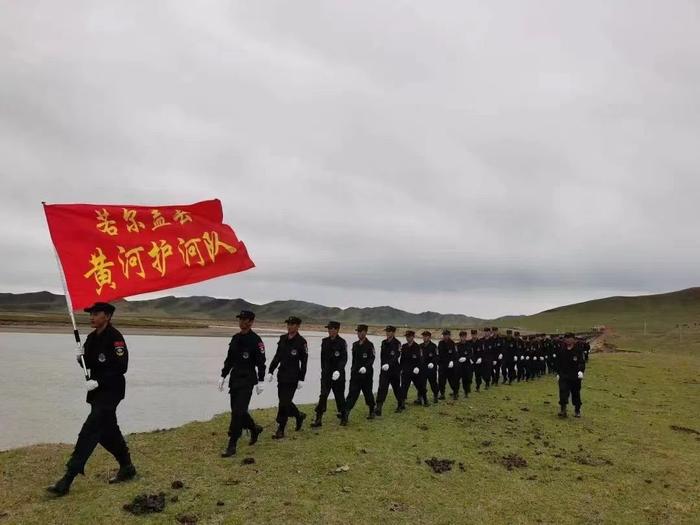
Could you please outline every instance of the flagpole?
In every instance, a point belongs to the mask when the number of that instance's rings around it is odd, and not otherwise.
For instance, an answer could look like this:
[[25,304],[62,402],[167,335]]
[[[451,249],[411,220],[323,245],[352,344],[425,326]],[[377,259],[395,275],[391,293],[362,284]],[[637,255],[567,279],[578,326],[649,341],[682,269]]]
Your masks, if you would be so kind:
[[[84,359],[79,332],[74,315],[65,277],[59,257],[54,246],[54,253],[56,260],[58,270],[64,292],[64,295],[68,312],[72,323],[73,333],[75,340],[77,352],[80,354],[80,363],[83,369],[86,380],[89,380],[89,376]],[[45,201],[41,203],[45,206]]]

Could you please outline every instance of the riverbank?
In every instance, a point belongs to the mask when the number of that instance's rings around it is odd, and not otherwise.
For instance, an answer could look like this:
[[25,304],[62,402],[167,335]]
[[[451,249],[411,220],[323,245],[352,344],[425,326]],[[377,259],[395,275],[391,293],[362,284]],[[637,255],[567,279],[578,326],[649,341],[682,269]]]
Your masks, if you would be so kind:
[[[121,507],[139,494],[165,492],[165,510],[152,515],[148,523],[172,523],[187,516],[198,518],[198,523],[362,523],[386,521],[404,523],[693,523],[700,511],[696,495],[700,487],[700,429],[697,425],[700,360],[690,355],[595,354],[584,379],[584,418],[561,420],[556,417],[556,385],[553,377],[473,394],[467,399],[425,408],[410,406],[406,413],[394,415],[391,397],[381,420],[365,421],[365,408],[360,400],[348,428],[339,427],[331,413],[320,432],[306,427],[280,443],[269,439],[274,429],[274,409],[254,410],[254,416],[266,429],[255,448],[242,444],[236,458],[225,460],[217,457],[226,440],[227,415],[169,430],[129,435],[128,440],[140,474],[136,482],[110,487],[105,481],[116,465],[101,448],[67,498],[51,501],[42,488],[59,476],[71,448],[67,445],[39,445],[0,453],[0,523],[143,523]],[[433,457],[452,461],[449,472],[437,473],[425,462]],[[173,481],[183,481],[183,489],[173,488]],[[244,458],[252,458],[254,463],[244,465]]]

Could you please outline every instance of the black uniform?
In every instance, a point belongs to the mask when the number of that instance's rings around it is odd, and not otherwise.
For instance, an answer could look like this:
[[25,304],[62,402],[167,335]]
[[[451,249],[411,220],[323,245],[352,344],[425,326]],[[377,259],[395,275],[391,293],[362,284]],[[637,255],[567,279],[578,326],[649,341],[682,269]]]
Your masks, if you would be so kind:
[[[366,338],[362,342],[358,340],[353,343],[352,350],[351,376],[350,381],[349,390],[346,403],[346,410],[348,414],[355,405],[361,391],[370,412],[370,417],[374,417],[375,401],[373,390],[373,365],[375,358],[375,351],[373,343]],[[363,375],[358,371],[364,367],[366,371]]]
[[477,392],[479,392],[481,387],[482,381],[486,381],[487,375],[484,374],[486,357],[485,351],[484,338],[470,339],[472,347],[474,376],[476,385]]
[[[428,343],[422,343],[420,344],[422,355],[422,370],[426,380],[430,385],[433,396],[433,401],[438,402],[439,388],[437,379],[438,359],[437,346],[431,341]],[[433,368],[430,368],[429,364],[433,364]]]
[[461,378],[462,387],[465,393],[465,398],[471,391],[473,373],[473,346],[472,341],[468,340],[466,341],[457,343],[458,367],[458,391],[459,389],[459,381]]
[[[323,338],[321,346],[321,390],[318,403],[315,409],[318,418],[326,412],[328,394],[332,391],[334,395],[336,406],[338,413],[342,418],[345,413],[345,368],[347,361],[347,343],[341,336]],[[333,382],[332,375],[336,370],[340,374],[339,378]]]
[[[459,379],[456,366],[457,358],[457,353],[456,346],[453,340],[450,339],[446,340],[441,340],[438,344],[438,360],[439,364],[438,377],[440,396],[442,400],[445,395],[446,385],[448,381],[452,391],[452,397],[455,398],[458,396],[459,388]],[[452,363],[452,368],[449,367],[450,363]]]
[[512,336],[506,336],[503,342],[503,349],[502,353],[503,357],[502,366],[503,381],[511,385],[516,376],[516,369],[515,367],[516,363],[515,359],[517,350],[516,349],[516,339]]
[[[496,386],[498,386],[502,367],[503,359],[504,339],[499,335],[497,335],[492,338],[493,342],[493,359],[491,363],[492,365],[492,383]],[[504,379],[505,382],[505,376]]]
[[256,425],[248,410],[253,388],[258,382],[264,380],[266,359],[264,343],[258,335],[251,330],[246,333],[238,333],[233,336],[229,344],[228,351],[221,373],[222,379],[229,375],[229,389],[231,412],[231,419],[228,432],[230,439],[230,446],[234,446],[241,435],[244,428],[254,432]]
[[277,375],[278,383],[278,411],[276,419],[280,430],[284,431],[289,417],[300,418],[300,412],[292,400],[299,381],[304,381],[307,369],[308,349],[306,340],[297,332],[291,339],[288,334],[280,336],[276,353],[270,365],[269,374],[273,373],[279,365],[279,371]]
[[389,365],[388,371],[381,370],[379,377],[379,385],[376,402],[378,414],[381,414],[381,408],[387,396],[390,384],[396,398],[398,408],[403,406],[401,383],[401,368],[400,364],[401,346],[399,340],[394,337],[390,340],[386,339],[381,342],[380,361],[382,366]]
[[[401,346],[401,359],[400,363],[401,367],[402,400],[405,402],[412,382],[417,390],[418,398],[415,404],[421,404],[428,405],[426,386],[426,379],[420,345],[414,341],[410,344],[406,343]],[[419,371],[417,375],[413,372],[417,367]]]
[[491,337],[484,337],[482,340],[483,352],[484,356],[482,362],[482,376],[485,382],[486,389],[490,388],[493,378],[493,372],[494,366],[493,362],[496,361],[496,355],[494,355],[495,349],[495,338]]
[[564,343],[557,352],[557,368],[559,376],[559,403],[563,412],[568,403],[569,395],[571,396],[571,401],[578,413],[582,404],[580,393],[582,380],[578,378],[578,372],[584,372],[586,367],[583,347],[579,344],[574,344],[570,349]]
[[122,334],[109,323],[100,334],[95,330],[88,335],[83,346],[85,364],[90,373],[90,378],[98,382],[99,387],[87,393],[87,401],[91,406],[91,411],[81,429],[73,452],[67,464],[68,473],[74,475],[79,473],[84,474],[84,466],[98,443],[114,456],[122,468],[131,465],[129,450],[117,423],[116,408],[125,395],[125,376],[128,366],[128,350]]

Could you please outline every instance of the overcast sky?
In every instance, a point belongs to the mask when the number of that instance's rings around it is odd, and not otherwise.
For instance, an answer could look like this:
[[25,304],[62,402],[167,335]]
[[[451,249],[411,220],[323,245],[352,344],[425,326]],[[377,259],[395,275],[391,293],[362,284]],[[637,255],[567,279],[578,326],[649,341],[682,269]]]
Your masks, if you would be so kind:
[[700,107],[700,4],[696,1],[585,1],[435,2],[417,1],[64,2],[5,2],[0,19],[0,291],[61,290],[40,202],[178,204],[216,197],[223,201],[225,217],[248,247],[257,269],[169,292],[178,295],[205,294],[260,302],[292,298],[336,306],[390,305],[413,311],[455,312],[484,317],[523,313],[608,295],[648,293],[699,285]]

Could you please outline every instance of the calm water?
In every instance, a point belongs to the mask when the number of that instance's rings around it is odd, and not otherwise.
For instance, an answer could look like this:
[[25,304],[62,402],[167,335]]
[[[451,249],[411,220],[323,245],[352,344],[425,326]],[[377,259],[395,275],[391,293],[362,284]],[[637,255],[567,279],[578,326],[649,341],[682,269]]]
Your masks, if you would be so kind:
[[[84,380],[80,368],[75,362],[72,335],[46,334],[0,333],[0,354],[2,358],[0,369],[0,450],[37,443],[74,442],[90,407],[85,401]],[[118,415],[122,432],[128,433],[178,426],[193,420],[206,420],[219,413],[230,410],[227,391],[218,392],[217,383],[227,350],[228,338],[129,335],[124,329],[130,355],[126,397],[119,406]],[[310,355],[304,388],[296,393],[295,402],[312,403],[317,401],[319,391],[321,338],[327,334],[310,332],[301,332],[308,341]],[[276,406],[276,378],[274,383],[265,382],[266,390],[261,396],[252,395],[251,407],[258,408]],[[269,365],[276,348],[277,335],[267,335],[260,331],[266,346]],[[356,339],[356,334],[343,334],[349,345]],[[381,337],[370,336],[378,352]],[[375,365],[375,377],[380,368]]]

